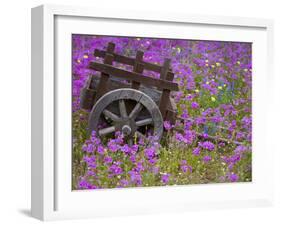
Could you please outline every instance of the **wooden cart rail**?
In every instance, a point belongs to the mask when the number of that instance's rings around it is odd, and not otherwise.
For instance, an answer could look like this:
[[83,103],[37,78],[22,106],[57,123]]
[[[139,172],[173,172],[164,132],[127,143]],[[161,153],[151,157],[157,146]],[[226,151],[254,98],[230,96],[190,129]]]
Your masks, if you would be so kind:
[[[114,53],[113,54],[113,60],[116,62],[129,65],[132,66],[134,66],[136,62],[136,60],[137,59],[128,57]],[[148,62],[146,62],[142,60],[140,60],[139,63],[141,63],[144,65],[144,69],[147,70],[153,71],[161,74],[162,66]],[[97,48],[94,52],[94,56],[102,58],[105,58],[107,52],[103,50],[98,50]]]
[[[150,77],[144,76],[142,74],[121,69],[115,67],[110,65],[95,62],[91,62],[89,68],[104,73],[116,76],[120,78],[122,78],[126,80],[133,81],[140,83],[147,86],[154,86],[160,89],[160,88],[164,89],[168,89],[172,91],[178,91],[179,89],[177,84],[166,80],[158,79]],[[168,75],[166,76],[171,76],[172,72],[168,71]]]
[[[165,59],[162,66],[155,64],[143,61],[143,57],[144,53],[141,51],[137,51],[135,58],[131,58],[114,53],[115,45],[116,44],[109,42],[106,51],[96,49],[94,52],[94,56],[103,58],[103,63],[94,62],[90,62],[89,69],[95,70],[101,72],[98,86],[95,92],[89,90],[89,101],[85,101],[84,105],[88,108],[89,107],[110,90],[111,76],[122,79],[127,80],[131,82],[131,88],[138,90],[141,85],[158,89],[161,93],[161,97],[158,105],[163,118],[173,122],[176,114],[176,110],[174,107],[173,101],[170,95],[171,91],[178,91],[179,89],[178,84],[173,82],[174,74],[170,68],[171,59]],[[114,67],[112,62],[122,63],[128,65],[133,66],[133,71],[130,71]],[[160,73],[160,78],[154,78],[143,75],[143,70],[148,70]],[[86,88],[88,89],[91,82],[90,80]],[[90,101],[95,95],[93,103]]]

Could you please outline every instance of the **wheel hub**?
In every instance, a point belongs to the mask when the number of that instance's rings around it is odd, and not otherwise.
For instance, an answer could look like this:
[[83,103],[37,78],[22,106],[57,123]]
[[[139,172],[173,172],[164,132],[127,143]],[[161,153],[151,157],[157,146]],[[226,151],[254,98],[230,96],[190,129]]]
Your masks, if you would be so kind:
[[130,135],[132,131],[131,127],[128,125],[124,125],[122,128],[122,133],[126,136]]

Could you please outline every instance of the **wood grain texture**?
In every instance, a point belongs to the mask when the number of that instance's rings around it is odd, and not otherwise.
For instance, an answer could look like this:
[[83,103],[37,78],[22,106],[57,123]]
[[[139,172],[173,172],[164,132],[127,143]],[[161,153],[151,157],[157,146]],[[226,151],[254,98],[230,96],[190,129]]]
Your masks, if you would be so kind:
[[[160,101],[159,108],[163,116],[166,114],[167,104],[167,103],[170,99],[170,92],[172,92],[168,89],[164,88],[162,92],[161,100]],[[166,80],[168,81],[172,81],[174,77],[174,74],[172,72],[168,71],[166,76]]]
[[[97,92],[95,97],[95,101],[96,101],[103,95],[107,92],[108,88],[108,84],[109,76],[111,76],[107,73],[102,72],[98,88],[97,87]],[[113,53],[115,48],[115,44],[113,43],[108,43],[107,50],[105,53],[104,62],[105,64],[112,65],[112,64],[114,60]]]
[[[128,57],[114,53],[113,52],[114,61],[120,63],[129,65],[134,66],[135,64],[136,59],[134,58]],[[142,63],[144,65],[144,69],[147,70],[153,71],[159,73],[161,73],[161,70],[162,66],[141,60],[140,63]],[[97,48],[94,52],[94,56],[104,58],[106,53],[106,51],[102,50],[98,50]]]
[[[144,65],[145,64],[141,63],[143,58],[144,53],[141,51],[137,51],[135,63],[133,70],[134,72],[142,74],[144,69]],[[139,89],[140,85],[140,82],[132,81],[132,88],[135,89]]]
[[99,71],[103,73],[108,74],[128,80],[133,81],[135,81],[141,83],[148,86],[157,87],[164,89],[167,89],[173,91],[179,91],[178,84],[177,84],[170,81],[144,76],[141,74],[134,72],[132,72],[116,68],[110,65],[98,63],[96,62],[91,62],[89,67],[94,70]]

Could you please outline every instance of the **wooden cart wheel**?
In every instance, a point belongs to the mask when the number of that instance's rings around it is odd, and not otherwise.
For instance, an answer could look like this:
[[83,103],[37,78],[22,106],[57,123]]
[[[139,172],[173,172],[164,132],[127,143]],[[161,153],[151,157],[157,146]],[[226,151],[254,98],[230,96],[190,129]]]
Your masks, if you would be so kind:
[[[145,138],[148,134],[147,127],[156,140],[160,140],[163,132],[163,121],[161,113],[155,102],[146,94],[138,90],[127,88],[123,88],[121,89],[117,89],[109,92],[104,95],[96,102],[91,111],[89,119],[89,127],[90,131],[96,131],[99,136],[101,137],[109,135],[113,135],[117,131],[121,131],[130,145],[135,138]],[[101,129],[100,124],[102,121],[104,124]]]

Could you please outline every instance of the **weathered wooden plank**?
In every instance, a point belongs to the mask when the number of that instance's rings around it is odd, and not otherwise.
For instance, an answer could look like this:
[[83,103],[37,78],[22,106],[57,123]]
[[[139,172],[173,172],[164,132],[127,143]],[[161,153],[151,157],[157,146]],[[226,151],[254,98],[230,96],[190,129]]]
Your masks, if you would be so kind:
[[[124,56],[114,53],[113,52],[113,57],[115,62],[116,62],[133,66],[135,65],[135,59],[133,58],[128,57]],[[141,60],[140,63],[142,63],[144,65],[144,69],[156,72],[161,73],[161,70],[162,66]],[[95,49],[94,54],[94,56],[104,58],[106,53],[106,51],[102,50]]]
[[88,109],[88,110],[92,108],[94,99],[96,94],[96,91],[91,88],[91,84],[93,83],[93,77],[94,76],[90,75],[87,80],[85,85],[82,89],[80,95],[80,107],[84,109]]
[[166,79],[166,76],[168,72],[170,67],[171,59],[166,58],[164,61],[164,63],[161,69],[160,76],[161,79]]
[[[170,90],[165,88],[163,88],[163,89],[160,102],[159,107],[160,110],[163,116],[165,116],[167,107],[167,103],[170,97]],[[166,80],[168,81],[172,81],[174,77],[174,74],[170,71],[168,71],[166,75]]]
[[169,90],[174,91],[179,91],[178,84],[177,84],[170,81],[144,76],[141,74],[134,72],[132,72],[116,68],[110,65],[98,63],[96,62],[91,62],[89,68],[98,71],[115,76],[120,77],[127,80],[134,81],[141,83],[145,85],[150,86],[160,87],[160,88]]
[[175,123],[177,114],[177,109],[176,104],[173,97],[171,97],[171,94],[168,100],[167,99],[166,111],[164,115],[163,114],[163,119],[169,121],[173,124]]
[[[134,72],[142,74],[144,69],[144,64],[140,63],[142,61],[144,53],[141,51],[137,51],[135,63],[133,70]],[[140,85],[140,83],[135,81],[132,81],[132,88],[135,89],[139,89]]]
[[83,110],[84,109],[90,110],[92,108],[96,92],[93,90],[85,87],[81,90],[80,97],[80,106]]
[[[150,88],[142,85],[141,84],[139,90],[143,92],[152,98],[157,105],[160,101],[161,95],[162,92],[154,88]],[[111,76],[110,81],[108,84],[108,90],[113,90],[123,88],[130,88],[130,84],[122,82],[119,80],[115,80],[113,76],[112,78]],[[92,82],[90,86],[92,90],[93,88],[95,91],[98,86],[100,77],[98,76],[93,76]]]
[[[99,84],[96,95],[95,100],[96,101],[98,99],[107,92],[108,88],[108,86],[109,74],[105,73],[102,72]],[[105,54],[104,63],[110,65],[112,65],[114,58],[112,54],[113,53],[115,48],[115,44],[113,43],[108,43],[107,50]]]

